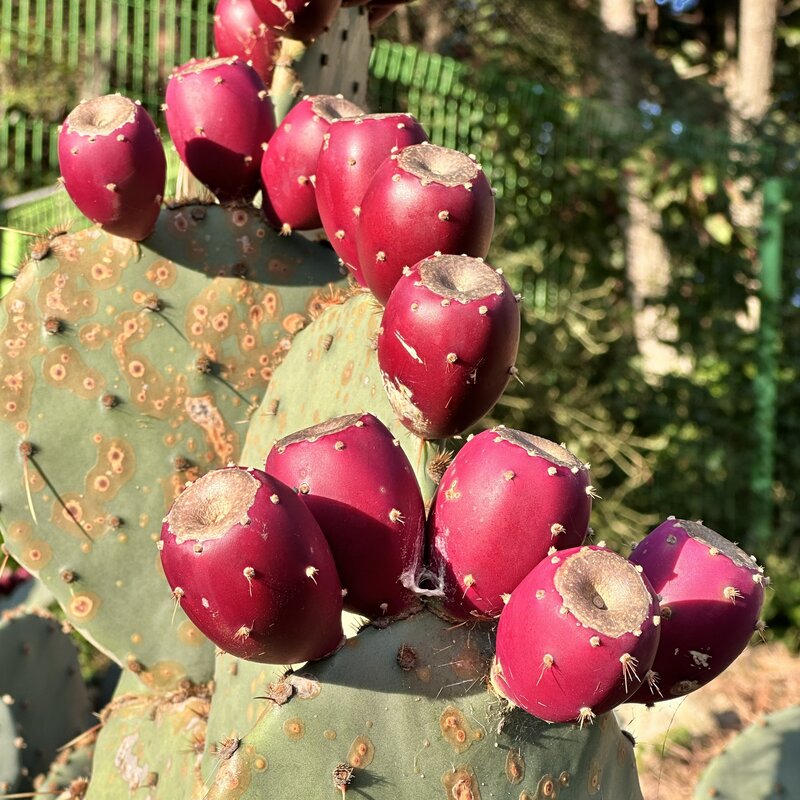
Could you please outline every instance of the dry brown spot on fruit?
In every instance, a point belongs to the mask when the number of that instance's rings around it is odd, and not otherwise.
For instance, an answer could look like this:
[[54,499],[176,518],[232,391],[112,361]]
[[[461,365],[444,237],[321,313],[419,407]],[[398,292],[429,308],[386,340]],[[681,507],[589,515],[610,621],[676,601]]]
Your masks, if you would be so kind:
[[457,484],[458,482],[456,478],[454,478],[448,489],[445,492],[445,498],[451,501],[456,500],[461,497],[461,493],[458,491]]

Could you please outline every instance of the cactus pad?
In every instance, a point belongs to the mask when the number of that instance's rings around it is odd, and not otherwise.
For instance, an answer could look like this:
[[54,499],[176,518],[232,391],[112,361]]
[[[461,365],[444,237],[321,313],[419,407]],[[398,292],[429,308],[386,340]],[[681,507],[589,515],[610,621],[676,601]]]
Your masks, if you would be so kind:
[[17,746],[19,742],[16,730],[16,721],[11,706],[0,698],[0,794],[12,793],[18,789],[22,774],[21,749]]
[[[19,749],[22,765],[22,788],[30,788],[32,780],[38,775],[47,772],[59,749],[92,724],[90,701],[79,668],[76,647],[57,619],[43,612],[31,613],[20,611],[6,612],[0,619],[0,697],[11,712],[16,727],[11,747]],[[9,745],[4,731],[0,737],[0,766],[10,757],[4,751]],[[5,727],[0,718],[0,732]]]
[[269,685],[258,685],[249,664],[235,675],[218,673],[216,700],[240,709],[238,726],[219,731],[211,718],[208,736],[223,735],[226,747],[217,751],[217,762],[207,776],[210,800],[247,800],[258,797],[310,797],[335,800],[351,790],[355,796],[422,800],[510,798],[526,800],[563,795],[572,798],[612,797],[618,800],[641,798],[630,739],[621,733],[612,715],[601,716],[590,726],[544,724],[519,709],[509,710],[486,688],[485,681],[493,646],[492,629],[485,624],[464,625],[454,628],[425,612],[382,630],[367,628],[331,658],[306,665],[301,672]]
[[122,680],[112,701],[101,714],[102,728],[97,740],[92,775],[86,800],[104,800],[108,798],[136,798],[140,800],[187,800],[193,797],[202,798],[204,794],[199,776],[199,766],[205,743],[206,724],[209,708],[209,689],[205,686],[186,683],[177,690],[168,692],[142,692],[142,687],[127,674]]
[[140,245],[93,229],[52,239],[49,257],[26,264],[0,307],[0,459],[5,465],[0,482],[0,500],[8,548],[16,560],[40,577],[84,635],[118,662],[139,671],[150,685],[173,685],[183,674],[198,682],[211,677],[213,649],[173,604],[155,547],[165,511],[185,482],[239,457],[248,418],[295,333],[335,297],[341,276],[331,251],[299,237],[278,237],[253,209],[192,205],[163,210],[154,234]]
[[362,7],[340,8],[328,30],[311,44],[284,38],[274,72],[270,92],[278,124],[282,121],[296,100],[305,95],[333,95],[341,93],[346,99],[365,107],[371,43],[367,14]]
[[781,800],[796,797],[800,783],[800,764],[796,755],[800,752],[800,706],[794,706],[769,715],[740,733],[710,764],[697,785],[694,795],[695,800],[704,800],[712,797],[721,800],[738,800],[743,797],[752,800]]

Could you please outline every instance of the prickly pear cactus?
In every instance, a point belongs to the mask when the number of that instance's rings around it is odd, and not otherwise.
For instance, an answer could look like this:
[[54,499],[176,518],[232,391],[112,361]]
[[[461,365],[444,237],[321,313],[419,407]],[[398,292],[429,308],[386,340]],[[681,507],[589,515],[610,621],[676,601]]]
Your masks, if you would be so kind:
[[296,100],[305,95],[325,94],[330,95],[343,94],[345,98],[363,107],[366,101],[366,95],[371,43],[367,14],[364,7],[340,8],[328,30],[312,43],[308,45],[285,37],[282,41],[269,93],[275,108],[277,122],[281,121]]
[[695,800],[714,798],[721,800],[782,800],[797,796],[800,789],[800,765],[797,756],[800,751],[800,707],[794,706],[768,716],[748,728],[736,737],[719,756],[712,761],[698,783],[694,793]]
[[128,674],[123,677],[112,701],[101,714],[102,729],[97,739],[93,773],[86,800],[134,797],[146,800],[177,800],[203,795],[199,766],[206,742],[206,723],[210,706],[210,692],[208,686],[191,684],[188,680],[174,691],[148,692]]
[[[218,663],[215,701],[209,721],[208,741],[219,743],[204,765],[209,800],[246,800],[263,797],[310,797],[333,800],[351,790],[355,796],[427,800],[509,798],[525,800],[560,796],[572,798],[606,797],[621,800],[641,798],[631,740],[622,734],[610,713],[581,729],[576,725],[548,725],[517,709],[509,711],[485,686],[493,646],[492,626],[475,624],[453,627],[426,612],[383,629],[367,628],[331,658],[306,665],[299,673],[273,683],[257,664],[233,669],[224,656]],[[239,710],[235,721],[227,711],[218,715],[217,708]]]
[[93,229],[51,239],[48,257],[26,264],[0,309],[0,460],[5,465],[0,480],[0,502],[8,547],[15,559],[41,578],[82,633],[117,662],[132,667],[150,685],[172,685],[183,676],[199,681],[211,678],[213,649],[174,605],[164,583],[156,546],[165,510],[186,481],[239,457],[249,417],[296,332],[336,297],[341,274],[331,251],[299,237],[280,237],[264,223],[256,209],[189,205],[163,211],[154,234],[140,245]]
[[21,763],[19,789],[31,789],[34,777],[47,772],[59,749],[90,726],[93,721],[88,693],[80,672],[76,647],[58,620],[45,612],[30,613],[24,610],[4,613],[0,619],[0,703],[10,710],[14,725],[13,736],[10,741],[7,735],[7,721],[0,720],[0,766],[14,760],[13,750],[17,751]]
[[88,784],[88,779],[91,774],[92,763],[97,737],[97,730],[90,729],[85,734],[76,740],[68,747],[61,750],[51,765],[47,775],[41,776],[34,783],[35,790],[40,793],[53,795],[70,791],[80,785]]
[[296,337],[292,350],[276,372],[258,410],[253,414],[242,455],[242,464],[263,468],[265,458],[275,441],[298,430],[344,414],[370,412],[379,418],[396,435],[415,470],[424,496],[428,500],[436,487],[428,468],[436,453],[435,448],[412,434],[396,419],[382,384],[374,342],[383,311],[369,292],[359,292],[340,305],[332,306]]
[[0,793],[5,794],[18,791],[22,776],[21,748],[17,746],[19,742],[16,726],[16,721],[10,704],[0,700]]

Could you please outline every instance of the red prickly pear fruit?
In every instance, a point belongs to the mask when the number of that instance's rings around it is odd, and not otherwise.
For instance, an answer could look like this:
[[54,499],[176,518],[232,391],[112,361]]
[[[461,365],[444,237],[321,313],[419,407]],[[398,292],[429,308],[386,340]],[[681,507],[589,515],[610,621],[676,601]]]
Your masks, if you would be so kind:
[[220,57],[228,57],[237,56],[244,61],[250,63],[266,86],[270,85],[274,68],[274,62],[279,46],[279,38],[261,19],[256,12],[250,0],[217,0],[214,16],[214,36],[215,46]]
[[344,638],[340,620],[342,608],[341,586],[327,542],[310,512],[289,487],[260,470],[231,467],[211,471],[187,487],[175,501],[163,523],[160,545],[162,566],[174,596],[195,626],[222,650],[244,659],[266,663],[289,664],[324,657],[337,649]]
[[[504,606],[504,600],[553,547],[559,550],[577,547],[583,543],[587,534],[593,494],[588,467],[563,446],[537,436],[503,426],[470,437],[444,472],[428,518],[426,538],[430,570],[439,577],[445,595],[434,603],[438,614],[454,620],[491,619],[499,616]],[[513,558],[498,558],[498,552],[514,553]]]
[[254,8],[266,25],[289,38],[305,42],[313,41],[330,26],[340,6],[340,0],[252,0]]
[[378,168],[363,195],[357,233],[358,262],[367,285],[380,302],[385,304],[404,269],[435,253],[460,254],[482,258],[488,253],[494,226],[495,206],[493,192],[485,175],[474,159],[460,152],[426,143],[405,148],[389,157]]
[[656,653],[660,632],[658,603],[654,591],[639,569],[621,556],[601,546],[585,546],[554,552],[537,565],[512,593],[499,619],[492,682],[501,695],[534,716],[549,722],[589,721],[625,701],[640,685]]
[[341,96],[317,95],[305,98],[292,108],[271,138],[261,163],[261,178],[264,191],[263,212],[270,223],[288,233],[293,229],[308,230],[321,227],[314,186],[318,159],[324,136],[333,120],[345,117],[353,117],[364,113],[361,108]]
[[147,112],[140,104],[118,94],[112,94],[82,102],[70,113],[61,127],[58,142],[59,165],[65,187],[71,199],[84,215],[110,233],[137,241],[143,240],[152,232],[160,211],[166,177],[166,158],[157,128]]
[[316,193],[318,208],[323,227],[334,250],[361,286],[367,286],[358,262],[357,237],[362,198],[371,179],[382,162],[392,154],[408,146],[427,141],[427,134],[413,116],[403,113],[373,114],[333,121],[325,137],[318,161],[316,175]]
[[520,316],[517,299],[503,277],[480,259],[451,255],[435,255],[405,271],[386,305],[377,339],[377,354],[384,385],[395,414],[408,429],[425,440],[459,435],[486,414],[502,394],[511,375],[519,344]]
[[254,69],[235,57],[188,62],[170,75],[166,92],[165,115],[170,134],[180,157],[195,177],[207,186],[222,202],[251,200],[259,188],[260,166],[264,148],[275,130],[274,110],[263,83]]
[[411,464],[394,436],[378,418],[368,413],[334,418],[281,439],[274,446],[266,459],[266,471],[296,490],[316,519],[330,546],[345,594],[344,609],[372,618],[396,616],[415,609],[419,604],[414,588],[422,569],[425,519],[424,502]]
[[662,622],[661,641],[645,684],[631,697],[631,701],[649,704],[687,694],[708,683],[730,665],[744,650],[757,627],[768,580],[754,560],[729,540],[702,524],[670,517],[636,545],[629,560],[640,567],[660,597]]
[[[6,596],[11,594],[17,586],[33,578],[32,574],[22,567],[19,567],[0,576],[0,596]],[[0,561],[1,566],[3,561]]]

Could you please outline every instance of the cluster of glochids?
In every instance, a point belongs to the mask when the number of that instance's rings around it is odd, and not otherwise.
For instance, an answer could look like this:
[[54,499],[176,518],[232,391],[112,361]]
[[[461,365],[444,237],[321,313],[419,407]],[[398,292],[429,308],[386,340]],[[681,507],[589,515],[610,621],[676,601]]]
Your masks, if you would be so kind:
[[497,619],[496,654],[490,678],[494,691],[538,718],[553,722],[588,721],[625,701],[650,703],[689,693],[714,678],[739,655],[757,628],[767,580],[751,556],[701,523],[670,518],[643,539],[628,560],[600,544],[585,544],[594,491],[587,466],[560,444],[502,426],[469,437],[443,473],[427,515],[412,466],[390,431],[371,413],[338,417],[278,440],[267,456],[263,470],[233,466],[209,472],[183,490],[164,520],[159,546],[165,574],[176,599],[193,622],[221,649],[242,658],[270,663],[292,663],[323,658],[337,651],[344,639],[340,618],[343,609],[386,624],[417,612],[423,605],[455,624]]

